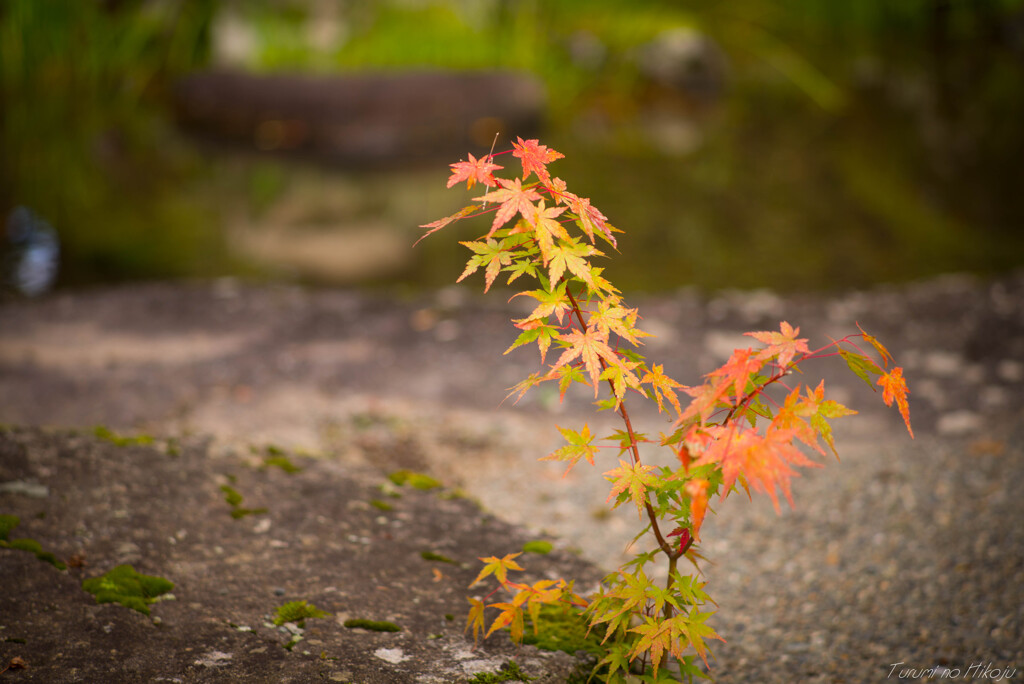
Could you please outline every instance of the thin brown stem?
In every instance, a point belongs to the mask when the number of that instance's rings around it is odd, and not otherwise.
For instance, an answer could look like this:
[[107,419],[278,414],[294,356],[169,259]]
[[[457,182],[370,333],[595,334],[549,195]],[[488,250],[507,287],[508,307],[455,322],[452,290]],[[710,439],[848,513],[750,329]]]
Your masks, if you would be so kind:
[[[654,534],[660,548],[673,564],[680,554],[673,550],[672,546],[665,539],[658,524],[658,518],[649,500],[645,494],[644,506]],[[634,431],[624,399],[619,401],[619,413],[623,420],[630,442],[630,452],[635,465],[642,464],[638,448],[638,440]],[[588,328],[579,305],[568,286],[566,292],[582,332],[586,333]],[[598,360],[603,371],[608,367],[605,360],[599,356]],[[614,383],[609,379],[608,383],[614,395]]]

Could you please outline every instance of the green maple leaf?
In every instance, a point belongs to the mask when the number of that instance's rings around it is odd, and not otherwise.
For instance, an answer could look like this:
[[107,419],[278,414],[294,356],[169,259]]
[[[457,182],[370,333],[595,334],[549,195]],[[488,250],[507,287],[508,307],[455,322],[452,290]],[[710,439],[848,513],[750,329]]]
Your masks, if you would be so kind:
[[[628,490],[630,497],[637,507],[638,514],[642,514],[643,506],[647,502],[646,493],[648,487],[657,487],[659,480],[655,475],[650,474],[656,467],[637,463],[632,463],[619,459],[620,467],[603,473],[604,478],[613,483],[611,492],[606,502]],[[618,503],[612,508],[617,507]]]
[[471,242],[459,242],[463,245],[475,252],[475,256],[471,257],[467,264],[465,269],[456,282],[460,282],[482,266],[486,266],[485,275],[485,292],[487,292],[500,271],[501,267],[509,265],[512,259],[510,252],[505,249],[503,245],[492,239],[488,239],[484,242],[477,241]]
[[591,266],[585,257],[603,254],[590,245],[585,244],[574,238],[567,241],[562,239],[550,249],[548,265],[550,282],[555,283],[560,281],[566,270],[582,280],[592,288],[594,284],[591,275]]
[[[694,609],[689,615],[680,614],[673,619],[674,627],[703,660],[706,666],[708,665],[707,656],[709,652],[704,640],[713,638],[725,641],[712,628],[704,623],[714,612],[702,613]],[[681,654],[676,654],[678,658]]]
[[531,320],[517,326],[524,330],[515,341],[503,354],[507,354],[514,349],[525,344],[536,342],[540,352],[542,364],[546,356],[546,353],[552,342],[558,335],[557,329],[538,320]]
[[581,433],[571,429],[565,429],[556,425],[556,427],[566,440],[569,443],[539,460],[558,460],[571,462],[565,471],[566,475],[581,458],[585,458],[590,465],[594,465],[594,460],[598,447],[592,443],[597,436],[589,431],[589,426],[585,424]]
[[871,359],[866,356],[840,348],[839,353],[852,371],[863,380],[875,391],[875,386],[869,374],[882,375],[882,370]]

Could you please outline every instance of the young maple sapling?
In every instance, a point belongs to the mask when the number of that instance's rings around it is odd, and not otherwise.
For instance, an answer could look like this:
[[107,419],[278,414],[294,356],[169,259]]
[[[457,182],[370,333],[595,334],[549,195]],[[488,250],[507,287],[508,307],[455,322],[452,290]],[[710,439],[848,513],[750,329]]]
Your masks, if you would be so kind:
[[[698,575],[685,575],[678,566],[681,558],[698,567],[700,534],[711,497],[725,497],[739,486],[768,494],[778,511],[778,490],[793,504],[790,486],[795,467],[819,467],[798,448],[798,442],[822,455],[836,451],[829,420],[856,413],[825,396],[824,380],[814,386],[792,382],[794,370],[809,360],[838,356],[871,387],[882,386],[885,405],[896,404],[911,436],[906,382],[886,347],[863,330],[812,350],[796,328],[783,320],[779,330],[746,333],[761,346],[736,350],[724,365],[705,376],[701,385],[685,386],[665,374],[663,364],[649,363],[638,350],[649,335],[636,326],[640,317],[590,259],[606,255],[597,248],[598,240],[616,249],[618,229],[586,198],[574,194],[546,167],[564,155],[534,140],[517,139],[511,150],[452,164],[448,188],[465,181],[468,190],[479,184],[487,189],[459,212],[425,225],[425,237],[460,219],[492,216],[488,231],[478,239],[461,243],[473,253],[458,281],[483,269],[486,293],[502,273],[507,283],[530,282],[532,287],[516,294],[536,301],[531,313],[512,322],[520,332],[507,351],[536,343],[544,367],[510,389],[517,399],[534,386],[556,381],[562,398],[574,382],[592,387],[598,408],[616,411],[623,428],[601,438],[585,423],[580,431],[558,427],[567,444],[542,459],[568,462],[567,472],[582,459],[595,466],[600,449],[618,456],[602,476],[612,484],[608,501],[614,506],[633,503],[643,525],[637,538],[651,536],[652,546],[606,577],[597,593],[582,598],[565,579],[519,583],[508,575],[523,570],[516,560],[520,553],[481,558],[485,565],[470,587],[493,576],[499,585],[482,598],[471,597],[467,625],[476,639],[507,627],[515,641],[522,641],[527,616],[536,631],[543,605],[568,606],[578,611],[602,638],[602,655],[594,671],[606,682],[624,682],[631,671],[641,671],[644,681],[675,681],[706,676],[694,661],[699,656],[708,668],[708,639],[722,639],[705,621],[713,612],[702,609],[710,600]],[[653,439],[635,430],[626,402],[635,398],[649,400],[672,418],[671,431]],[[639,446],[645,442],[670,449],[678,466],[658,467],[644,463]],[[496,158],[509,153],[520,161],[522,176],[499,178]],[[663,584],[648,577],[644,569],[662,555],[667,560]],[[865,346],[875,350],[878,363],[865,352]],[[486,615],[498,611],[487,628]],[[494,598],[503,590],[509,600]]]

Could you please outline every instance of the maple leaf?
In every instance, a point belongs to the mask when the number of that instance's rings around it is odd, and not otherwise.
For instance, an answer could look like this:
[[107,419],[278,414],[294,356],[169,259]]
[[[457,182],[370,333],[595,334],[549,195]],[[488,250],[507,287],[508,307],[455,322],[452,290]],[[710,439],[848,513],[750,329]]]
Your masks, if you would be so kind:
[[791,443],[796,434],[791,430],[769,429],[763,437],[754,430],[730,426],[712,426],[706,430],[715,438],[701,456],[692,465],[698,466],[714,462],[721,463],[724,489],[723,499],[740,476],[751,483],[755,490],[764,492],[770,496],[777,511],[779,506],[775,491],[777,487],[782,490],[791,506],[793,505],[789,481],[791,477],[798,475],[790,466],[822,467],[817,463],[808,459]]
[[654,679],[657,681],[657,672],[662,659],[662,654],[667,650],[672,650],[672,621],[653,618],[645,615],[645,624],[631,627],[629,631],[639,633],[642,637],[637,640],[628,656],[630,660],[634,660],[646,652],[650,653]]
[[721,378],[726,390],[730,387],[734,388],[737,403],[746,393],[750,376],[755,374],[763,365],[763,361],[753,354],[753,349],[736,349],[730,358],[723,366],[709,374],[709,378]]
[[564,314],[570,310],[571,306],[566,291],[566,283],[562,282],[549,291],[545,289],[520,292],[513,296],[510,300],[521,295],[531,297],[539,301],[537,306],[525,319],[515,319],[514,322],[517,326],[521,323],[539,319],[547,319],[550,315],[555,315],[560,325],[563,321]]
[[560,341],[568,343],[569,347],[557,360],[553,368],[557,369],[580,356],[590,376],[597,396],[599,379],[603,370],[601,358],[613,364],[618,364],[618,358],[615,353],[608,345],[608,337],[607,332],[589,329],[583,331],[575,330],[571,333],[559,335]]
[[650,384],[660,411],[664,410],[663,403],[663,398],[667,400],[675,409],[678,415],[682,413],[681,405],[674,390],[683,386],[663,373],[663,365],[658,364],[654,364],[652,368],[648,370],[640,382]]
[[684,487],[687,494],[690,498],[691,516],[691,521],[693,528],[693,535],[699,541],[700,539],[699,532],[707,510],[707,491],[710,485],[709,481],[701,479],[689,480]]
[[419,227],[430,229],[419,238],[414,245],[426,237],[453,222],[469,216],[480,208],[475,205],[470,205],[463,208],[456,213],[433,222],[427,224],[423,224]]
[[494,619],[490,628],[485,635],[485,639],[497,630],[506,626],[510,626],[511,637],[514,642],[519,643],[522,641],[524,629],[523,626],[523,615],[521,606],[514,603],[501,602],[501,603],[489,604],[489,607],[499,608],[503,611],[499,616]]
[[787,367],[797,353],[809,354],[810,350],[807,346],[807,339],[796,339],[799,332],[799,327],[795,328],[784,320],[780,326],[781,332],[766,331],[745,333],[745,335],[750,336],[767,345],[765,349],[759,351],[757,358],[761,360],[766,360],[776,356],[778,365],[783,369]]
[[[654,586],[641,568],[634,573],[628,573],[622,570],[618,571],[620,578],[616,578],[617,586],[607,596],[616,600],[615,607],[600,615],[596,615],[591,621],[591,626],[607,622],[614,622],[616,618],[644,606],[647,602],[649,590]],[[613,631],[610,626],[605,638]]]
[[471,608],[468,614],[466,627],[464,631],[468,631],[472,626],[474,639],[474,643],[477,642],[479,633],[484,629],[485,623],[484,618],[485,606],[482,601],[471,597],[466,597],[471,605]]
[[566,440],[569,443],[539,460],[543,461],[552,460],[568,461],[570,462],[563,476],[567,475],[580,458],[585,458],[590,465],[594,465],[594,460],[598,447],[592,443],[597,436],[589,431],[589,427],[586,423],[580,433],[570,429],[564,429],[556,425],[556,427]]
[[507,555],[500,559],[496,557],[479,558],[485,565],[476,578],[469,586],[474,586],[489,575],[494,574],[502,586],[507,586],[507,571],[512,570],[523,571],[523,568],[513,560],[522,553],[520,552]]
[[635,328],[638,312],[636,308],[630,309],[620,306],[610,300],[604,300],[599,303],[598,309],[591,312],[588,321],[588,327],[592,327],[613,332],[637,346],[642,344],[637,338],[651,335]]
[[888,367],[890,362],[895,363],[893,358],[884,345],[873,336],[864,331],[864,330],[857,322],[857,326],[865,340],[869,342],[878,352],[882,359],[884,367]]
[[[815,432],[822,437],[829,446],[833,453],[838,458],[831,427],[825,419],[857,414],[857,411],[848,408],[833,400],[824,400],[824,379],[813,392],[808,386],[807,395],[801,402],[801,411],[810,416],[810,423]],[[803,442],[810,444],[805,438],[800,437]],[[821,450],[816,443],[811,445]]]
[[[797,386],[787,396],[782,407],[779,408],[771,423],[773,429],[792,431],[795,437],[824,455],[824,451],[818,441],[818,434],[804,418],[816,414],[821,396],[807,388],[808,396],[804,399],[800,393],[801,387]],[[831,438],[831,432],[829,428],[829,438]],[[823,384],[818,387],[823,390]]]
[[465,269],[456,282],[460,282],[475,271],[481,266],[486,266],[485,275],[485,292],[487,292],[497,276],[501,268],[511,263],[511,253],[495,240],[489,238],[484,242],[477,241],[471,242],[459,242],[476,253],[468,262]]
[[513,387],[509,389],[509,393],[506,398],[517,395],[514,403],[517,403],[525,394],[531,388],[545,381],[553,379],[559,375],[555,372],[550,372],[546,374],[533,373],[526,379],[518,383]]
[[[708,649],[703,640],[710,638],[718,639],[724,642],[725,640],[710,627],[704,624],[705,620],[713,614],[712,612],[702,613],[694,610],[688,615],[681,614],[673,618],[674,628],[680,635],[696,652],[708,667],[707,657]],[[682,654],[676,654],[678,658]]]
[[727,378],[713,382],[707,382],[703,385],[695,387],[685,386],[680,388],[693,398],[685,411],[680,416],[675,424],[680,425],[693,418],[697,418],[702,423],[706,422],[726,395],[730,384]]
[[642,364],[638,361],[633,361],[616,360],[615,362],[608,364],[599,376],[599,380],[607,380],[611,381],[613,392],[615,398],[614,409],[618,409],[624,397],[626,388],[629,387],[640,390],[640,382],[637,376],[632,371]]
[[513,145],[513,155],[521,160],[523,169],[523,181],[533,172],[543,181],[550,180],[550,175],[546,169],[547,164],[564,156],[564,155],[544,145],[540,145],[538,139],[524,140],[520,136]]
[[569,193],[569,208],[577,217],[577,223],[593,242],[595,230],[599,231],[613,247],[617,247],[617,241],[614,236],[612,226],[607,223],[607,217],[595,207],[590,204],[591,200]]
[[493,202],[499,204],[491,228],[486,237],[491,237],[493,233],[510,220],[518,213],[528,220],[534,208],[533,202],[541,199],[541,195],[531,187],[523,187],[520,179],[507,180],[499,177],[497,181],[502,187],[473,200],[488,203]]
[[[542,199],[537,205],[531,205],[528,213],[524,215],[525,220],[532,228],[537,245],[540,250],[543,265],[547,266],[552,257],[552,253],[555,247],[555,237],[569,241],[570,237],[563,225],[554,219],[565,211],[565,207],[557,207],[545,208],[545,204]],[[551,279],[552,286],[558,280]]]
[[560,240],[549,252],[549,282],[554,283],[559,282],[566,269],[574,275],[585,282],[593,288],[590,263],[585,258],[589,256],[602,254],[592,246],[581,243],[572,237],[569,241]]
[[523,331],[509,348],[505,350],[504,354],[507,354],[514,349],[525,344],[536,342],[540,352],[542,364],[544,362],[546,355],[552,341],[558,334],[556,328],[543,322],[542,320],[534,319],[519,323],[515,325]]
[[471,189],[477,181],[489,187],[495,187],[497,182],[493,175],[493,171],[505,168],[491,162],[490,154],[478,160],[472,154],[468,154],[469,161],[461,161],[450,165],[452,173],[447,183],[448,189],[463,180],[467,180],[467,189]]
[[613,483],[612,489],[606,502],[610,501],[621,493],[628,490],[631,498],[638,510],[638,515],[642,515],[643,506],[647,501],[646,491],[648,487],[658,486],[659,481],[657,476],[649,474],[656,467],[639,463],[632,463],[619,459],[620,467],[603,473],[604,478]]
[[901,367],[894,367],[890,372],[884,373],[879,377],[877,384],[883,387],[883,400],[887,406],[891,406],[894,399],[911,437],[914,437],[910,422],[907,395],[909,391],[903,377]]
[[869,374],[881,375],[883,372],[871,359],[864,355],[840,348],[839,347],[838,352],[851,370],[874,390]]

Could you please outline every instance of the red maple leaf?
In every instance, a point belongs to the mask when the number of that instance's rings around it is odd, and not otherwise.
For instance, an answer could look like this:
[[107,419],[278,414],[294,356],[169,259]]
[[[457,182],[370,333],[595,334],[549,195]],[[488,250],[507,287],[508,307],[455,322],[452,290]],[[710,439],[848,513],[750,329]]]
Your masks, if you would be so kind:
[[471,189],[477,181],[489,187],[495,187],[498,183],[493,175],[493,171],[505,168],[492,163],[489,155],[478,160],[472,154],[468,154],[469,161],[461,161],[450,165],[452,173],[447,183],[448,189],[463,180],[467,180],[467,189]]
[[524,181],[532,171],[543,181],[550,180],[550,175],[546,169],[546,164],[563,157],[564,155],[544,145],[540,145],[538,139],[524,140],[520,137],[513,145],[513,155],[521,160],[523,168],[523,177]]

